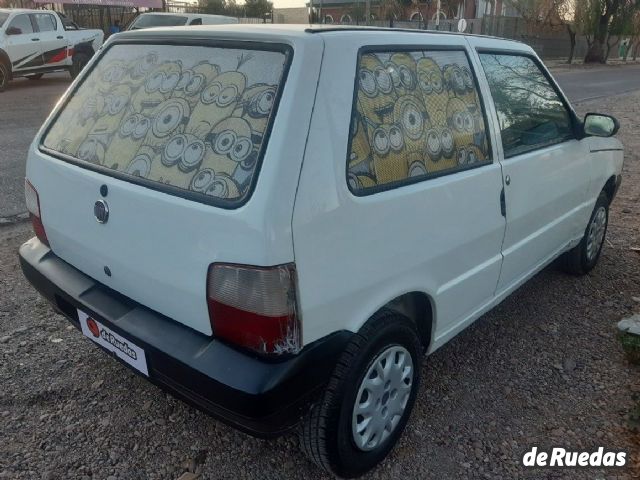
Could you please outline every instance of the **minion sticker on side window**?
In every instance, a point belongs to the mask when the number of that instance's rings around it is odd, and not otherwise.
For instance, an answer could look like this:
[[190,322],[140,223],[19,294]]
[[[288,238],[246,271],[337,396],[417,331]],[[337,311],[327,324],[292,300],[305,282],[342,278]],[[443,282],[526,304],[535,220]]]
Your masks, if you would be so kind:
[[417,76],[418,88],[421,93],[424,104],[432,119],[432,123],[436,126],[444,126],[446,123],[446,108],[449,97],[449,95],[446,89],[442,71],[436,62],[431,57],[423,57],[418,59],[417,64]]
[[391,76],[396,91],[399,96],[413,93],[417,86],[417,65],[415,60],[410,53],[394,53],[386,64],[387,70]]
[[365,54],[361,58],[358,74],[358,94],[357,98],[359,111],[362,116],[373,123],[380,124],[392,121],[394,105],[397,99],[397,95],[389,69],[385,67],[378,57],[372,54]]

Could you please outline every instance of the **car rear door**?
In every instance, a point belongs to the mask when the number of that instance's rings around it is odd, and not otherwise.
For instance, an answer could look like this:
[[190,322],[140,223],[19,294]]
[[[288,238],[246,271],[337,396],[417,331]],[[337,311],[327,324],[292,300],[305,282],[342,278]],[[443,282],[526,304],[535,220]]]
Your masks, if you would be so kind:
[[469,37],[469,42],[477,51],[482,75],[488,83],[495,108],[493,118],[499,139],[497,151],[502,164],[507,225],[502,250],[504,259],[497,293],[522,283],[534,272],[580,238],[591,208],[587,196],[590,179],[588,159],[589,152],[585,143],[577,138],[577,123],[574,114],[564,96],[534,53],[518,44],[513,49],[505,42],[489,39]]
[[21,72],[41,68],[43,63],[41,47],[39,35],[32,21],[31,15],[25,13],[14,16],[9,22],[6,29],[6,47],[12,66],[13,72]]
[[50,13],[37,13],[33,14],[38,30],[42,52],[44,67],[55,67],[65,65],[68,54],[67,43],[61,23],[57,16]]

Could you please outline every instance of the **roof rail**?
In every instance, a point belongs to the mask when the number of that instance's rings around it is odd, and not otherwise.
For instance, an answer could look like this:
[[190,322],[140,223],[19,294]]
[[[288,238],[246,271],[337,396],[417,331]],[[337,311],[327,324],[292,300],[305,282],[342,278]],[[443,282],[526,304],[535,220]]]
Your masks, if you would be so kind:
[[434,34],[455,35],[479,37],[511,41],[518,43],[525,43],[518,40],[488,35],[475,34],[460,32],[433,30],[412,29],[406,28],[376,27],[378,26],[332,26],[330,27],[310,27],[305,29],[305,32],[310,33],[321,33],[330,32],[353,31],[355,32],[360,31],[366,32],[370,31],[391,32],[417,33],[424,34]]

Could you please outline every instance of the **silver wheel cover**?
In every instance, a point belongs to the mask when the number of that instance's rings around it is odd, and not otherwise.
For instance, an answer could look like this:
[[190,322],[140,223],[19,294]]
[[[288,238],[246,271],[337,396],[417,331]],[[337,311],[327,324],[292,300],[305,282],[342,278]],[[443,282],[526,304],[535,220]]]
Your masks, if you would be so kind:
[[588,261],[592,261],[599,252],[604,239],[607,220],[607,213],[605,207],[601,206],[596,212],[589,226],[587,237],[586,254]]
[[404,414],[412,390],[414,366],[410,353],[403,346],[395,345],[385,349],[371,363],[359,387],[352,413],[352,433],[355,444],[361,451],[370,451],[381,445],[395,430]]

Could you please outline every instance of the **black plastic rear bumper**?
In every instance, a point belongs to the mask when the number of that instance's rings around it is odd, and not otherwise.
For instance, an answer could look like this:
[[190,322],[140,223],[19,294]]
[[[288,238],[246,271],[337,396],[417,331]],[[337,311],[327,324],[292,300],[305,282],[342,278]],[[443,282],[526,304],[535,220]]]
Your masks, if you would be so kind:
[[262,437],[276,436],[295,427],[308,405],[326,384],[339,356],[352,334],[345,331],[338,332],[308,345],[298,354],[282,361],[269,361],[235,349],[219,340],[199,333],[151,310],[112,290],[89,277],[62,260],[37,239],[33,238],[21,246],[19,253],[23,273],[36,289],[79,329],[78,308],[145,350],[150,380],[164,389],[215,417],[245,432]]

